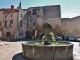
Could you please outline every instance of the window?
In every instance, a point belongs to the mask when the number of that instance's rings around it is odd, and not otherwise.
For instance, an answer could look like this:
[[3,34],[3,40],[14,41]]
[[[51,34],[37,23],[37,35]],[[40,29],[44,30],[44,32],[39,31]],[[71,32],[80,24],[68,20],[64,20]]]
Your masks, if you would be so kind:
[[10,20],[10,27],[13,26],[13,20]]
[[31,15],[31,11],[28,11],[27,14],[30,15]]
[[10,37],[11,36],[11,32],[6,32],[6,37]]
[[7,23],[7,27],[10,27],[10,20],[8,20]]
[[1,26],[1,20],[0,22],[0,28]]
[[22,27],[22,19],[20,22],[20,27]]
[[5,18],[7,18],[7,15],[5,15]]
[[28,28],[28,22],[27,24],[27,30]]
[[21,17],[22,19],[22,15],[21,13]]
[[33,9],[32,14],[32,15],[36,15],[36,9]]
[[37,10],[40,11],[40,9]]
[[4,21],[4,27],[7,27],[7,21]]
[[13,15],[14,14],[11,14],[11,18]]

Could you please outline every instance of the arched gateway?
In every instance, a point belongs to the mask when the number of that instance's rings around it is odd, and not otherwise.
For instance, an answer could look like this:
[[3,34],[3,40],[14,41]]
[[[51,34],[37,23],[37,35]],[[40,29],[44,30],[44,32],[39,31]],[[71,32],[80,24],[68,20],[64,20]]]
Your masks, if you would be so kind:
[[44,23],[43,25],[43,29],[44,33],[48,33],[52,31],[52,26],[48,23]]

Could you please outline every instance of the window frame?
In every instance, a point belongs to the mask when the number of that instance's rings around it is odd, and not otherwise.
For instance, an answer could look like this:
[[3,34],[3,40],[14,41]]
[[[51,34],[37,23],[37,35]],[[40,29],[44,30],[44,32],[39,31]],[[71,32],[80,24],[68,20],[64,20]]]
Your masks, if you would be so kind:
[[13,17],[13,14],[11,14],[11,17]]
[[5,18],[7,18],[7,15],[5,15]]
[[22,27],[22,19],[20,22],[20,27]]
[[10,37],[11,36],[11,32],[9,31],[6,32],[6,37]]
[[32,11],[32,15],[36,15],[36,9],[33,9]]
[[14,26],[13,25],[13,20],[10,20],[10,27]]
[[4,27],[7,27],[7,22],[8,21],[4,20]]

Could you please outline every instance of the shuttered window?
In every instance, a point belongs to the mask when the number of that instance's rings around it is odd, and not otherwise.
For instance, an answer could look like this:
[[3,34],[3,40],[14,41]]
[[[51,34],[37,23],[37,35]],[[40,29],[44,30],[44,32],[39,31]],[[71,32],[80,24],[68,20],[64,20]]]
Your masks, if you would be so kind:
[[10,27],[14,26],[13,25],[13,20],[10,20]]
[[22,19],[20,22],[20,27],[22,27]]
[[0,28],[1,26],[1,20],[0,22]]
[[10,37],[11,36],[11,32],[6,32],[6,37]]

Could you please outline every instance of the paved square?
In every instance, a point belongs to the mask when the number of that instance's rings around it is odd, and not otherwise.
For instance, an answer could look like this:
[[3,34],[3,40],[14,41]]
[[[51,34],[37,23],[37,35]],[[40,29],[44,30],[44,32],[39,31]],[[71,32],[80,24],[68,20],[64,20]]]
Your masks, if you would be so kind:
[[[0,42],[0,60],[29,60],[25,58],[24,58],[21,53],[22,51],[22,47],[21,43],[23,42],[2,42],[4,41]],[[80,47],[78,45],[80,44],[77,42],[71,42],[74,44],[73,53],[74,58],[73,56],[74,60],[80,60]]]

